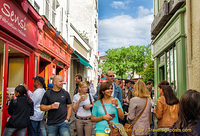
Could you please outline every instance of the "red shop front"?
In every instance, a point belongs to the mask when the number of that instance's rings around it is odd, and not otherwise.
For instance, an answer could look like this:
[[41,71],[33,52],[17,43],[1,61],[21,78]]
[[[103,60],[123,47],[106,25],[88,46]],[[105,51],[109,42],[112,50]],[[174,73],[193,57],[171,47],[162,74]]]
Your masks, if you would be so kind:
[[17,85],[27,83],[31,91],[33,88],[33,82],[32,77],[35,76],[35,71],[34,69],[35,65],[34,60],[35,56],[33,51],[38,48],[38,36],[39,32],[38,28],[42,28],[40,24],[41,18],[29,4],[26,0],[0,0],[0,127],[0,134],[2,135],[4,129],[7,121],[8,117],[7,109],[10,97],[14,95],[14,89]]
[[68,82],[68,70],[70,66],[70,56],[73,51],[72,49],[67,43],[61,35],[59,35],[57,31],[56,31],[45,17],[43,17],[44,24],[43,29],[39,34],[39,44],[38,42],[39,48],[38,46],[39,50],[37,52],[37,75],[44,77],[46,85],[47,84],[52,82],[52,77],[55,75],[59,75],[63,77],[64,81],[63,89],[68,90],[67,84]]

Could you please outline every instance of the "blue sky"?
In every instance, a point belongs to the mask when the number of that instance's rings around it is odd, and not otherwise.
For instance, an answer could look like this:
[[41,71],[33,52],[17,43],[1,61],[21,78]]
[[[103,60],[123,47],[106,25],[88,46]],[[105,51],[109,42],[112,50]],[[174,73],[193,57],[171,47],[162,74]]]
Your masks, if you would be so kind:
[[99,26],[98,43],[100,55],[100,56],[105,55],[105,51],[109,49],[115,48],[119,48],[123,46],[128,47],[126,46],[135,45],[145,45],[150,44],[151,40],[150,39],[150,32],[151,24],[153,20],[153,0],[99,0],[99,23],[98,28]]

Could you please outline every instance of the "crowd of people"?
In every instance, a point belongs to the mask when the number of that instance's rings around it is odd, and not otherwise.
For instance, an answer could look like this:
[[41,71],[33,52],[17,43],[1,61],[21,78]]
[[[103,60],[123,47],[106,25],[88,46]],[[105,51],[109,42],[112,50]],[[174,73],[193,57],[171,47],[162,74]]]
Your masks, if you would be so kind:
[[[75,114],[76,131],[78,136],[92,136],[93,126],[94,122],[96,124],[95,133],[96,136],[110,136],[113,130],[123,136],[127,135],[128,131],[130,132],[132,136],[142,136],[155,135],[162,136],[174,136],[178,135],[182,136],[196,136],[200,135],[200,92],[191,89],[186,91],[179,100],[173,90],[168,81],[160,81],[158,85],[158,92],[160,96],[155,103],[153,84],[150,80],[146,84],[141,80],[137,80],[137,82],[126,80],[116,80],[114,74],[111,70],[106,73],[106,81],[99,84],[95,90],[93,83],[86,81],[82,81],[82,77],[79,73],[75,76],[76,86],[73,97],[71,98],[68,92],[63,89],[63,81],[62,77],[58,75],[54,76],[52,84],[49,84],[47,89],[43,78],[39,76],[33,78],[34,82],[33,85],[35,89],[32,93],[26,85],[18,85],[15,89],[15,99],[12,99],[9,105],[8,112],[10,115],[4,131],[3,136],[11,136],[16,131],[18,136],[25,136],[28,129],[28,136],[71,136],[70,131],[70,119],[73,111]],[[124,127],[123,126],[130,123],[131,129],[127,131]],[[155,118],[158,121],[155,123]]]

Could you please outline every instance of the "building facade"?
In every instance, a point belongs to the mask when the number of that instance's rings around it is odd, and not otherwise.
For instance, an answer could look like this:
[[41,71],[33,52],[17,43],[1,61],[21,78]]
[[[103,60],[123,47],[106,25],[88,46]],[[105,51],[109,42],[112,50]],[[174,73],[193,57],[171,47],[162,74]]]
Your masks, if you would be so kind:
[[[23,83],[27,84],[30,90],[33,91],[33,81],[32,77],[34,77],[38,75],[44,77],[46,84],[51,82],[53,75],[61,75],[65,81],[64,86],[65,89],[68,90],[67,86],[68,78],[68,73],[70,65],[70,56],[73,50],[66,41],[63,36],[67,37],[64,30],[64,24],[62,29],[57,30],[53,24],[53,11],[50,15],[49,11],[49,18],[51,21],[48,20],[46,16],[42,16],[45,8],[40,10],[39,5],[36,1],[18,0],[14,1],[10,0],[0,0],[0,127],[0,132],[2,136],[2,134],[9,116],[7,110],[10,99],[8,99],[14,95],[14,90],[16,86]],[[43,2],[42,0],[37,2]]]
[[[75,87],[75,83],[74,76],[79,73],[82,74],[83,78],[84,81],[88,81],[92,80],[95,86],[97,85],[98,78],[97,74],[98,74],[98,25],[98,0],[88,0],[84,1],[80,0],[69,0],[69,13],[68,15],[69,19],[69,23],[70,23],[68,27],[69,29],[69,36],[68,34],[69,43],[75,51],[75,53],[71,61],[72,66],[71,64],[70,83],[70,91],[74,91]],[[87,61],[85,63],[81,63],[79,59],[76,54],[77,54],[85,61]]]
[[199,25],[198,26],[199,18],[196,14],[199,9],[199,5],[198,5],[196,0],[187,0],[189,1],[183,0],[154,0],[154,20],[151,27],[152,46],[153,50],[152,55],[153,53],[155,68],[155,90],[158,90],[157,86],[160,80],[167,80],[173,88],[179,99],[183,93],[188,89],[195,89],[199,91],[200,87],[197,82],[200,82],[200,75],[193,73],[200,70],[199,63],[200,62],[199,33],[200,29],[198,29]]

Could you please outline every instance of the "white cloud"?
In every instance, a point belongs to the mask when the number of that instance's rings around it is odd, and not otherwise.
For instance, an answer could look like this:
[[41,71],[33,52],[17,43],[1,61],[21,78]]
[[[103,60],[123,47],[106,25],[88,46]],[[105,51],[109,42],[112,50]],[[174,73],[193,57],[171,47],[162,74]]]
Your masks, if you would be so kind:
[[[151,24],[153,20],[153,13],[149,10],[142,7],[139,7],[138,11],[138,17],[134,18],[128,15],[122,15],[118,16],[108,19],[99,20],[99,47],[100,55],[105,55],[104,51],[114,48],[119,48],[123,46],[138,45],[145,45],[150,44],[150,32]],[[143,13],[142,15],[142,11],[144,11]]]
[[126,3],[121,1],[113,1],[111,5],[113,8],[120,9],[125,9],[126,7]]
[[139,6],[138,9],[138,16],[141,17],[151,14],[153,14],[153,9],[149,10],[151,9],[146,9],[142,6]]

